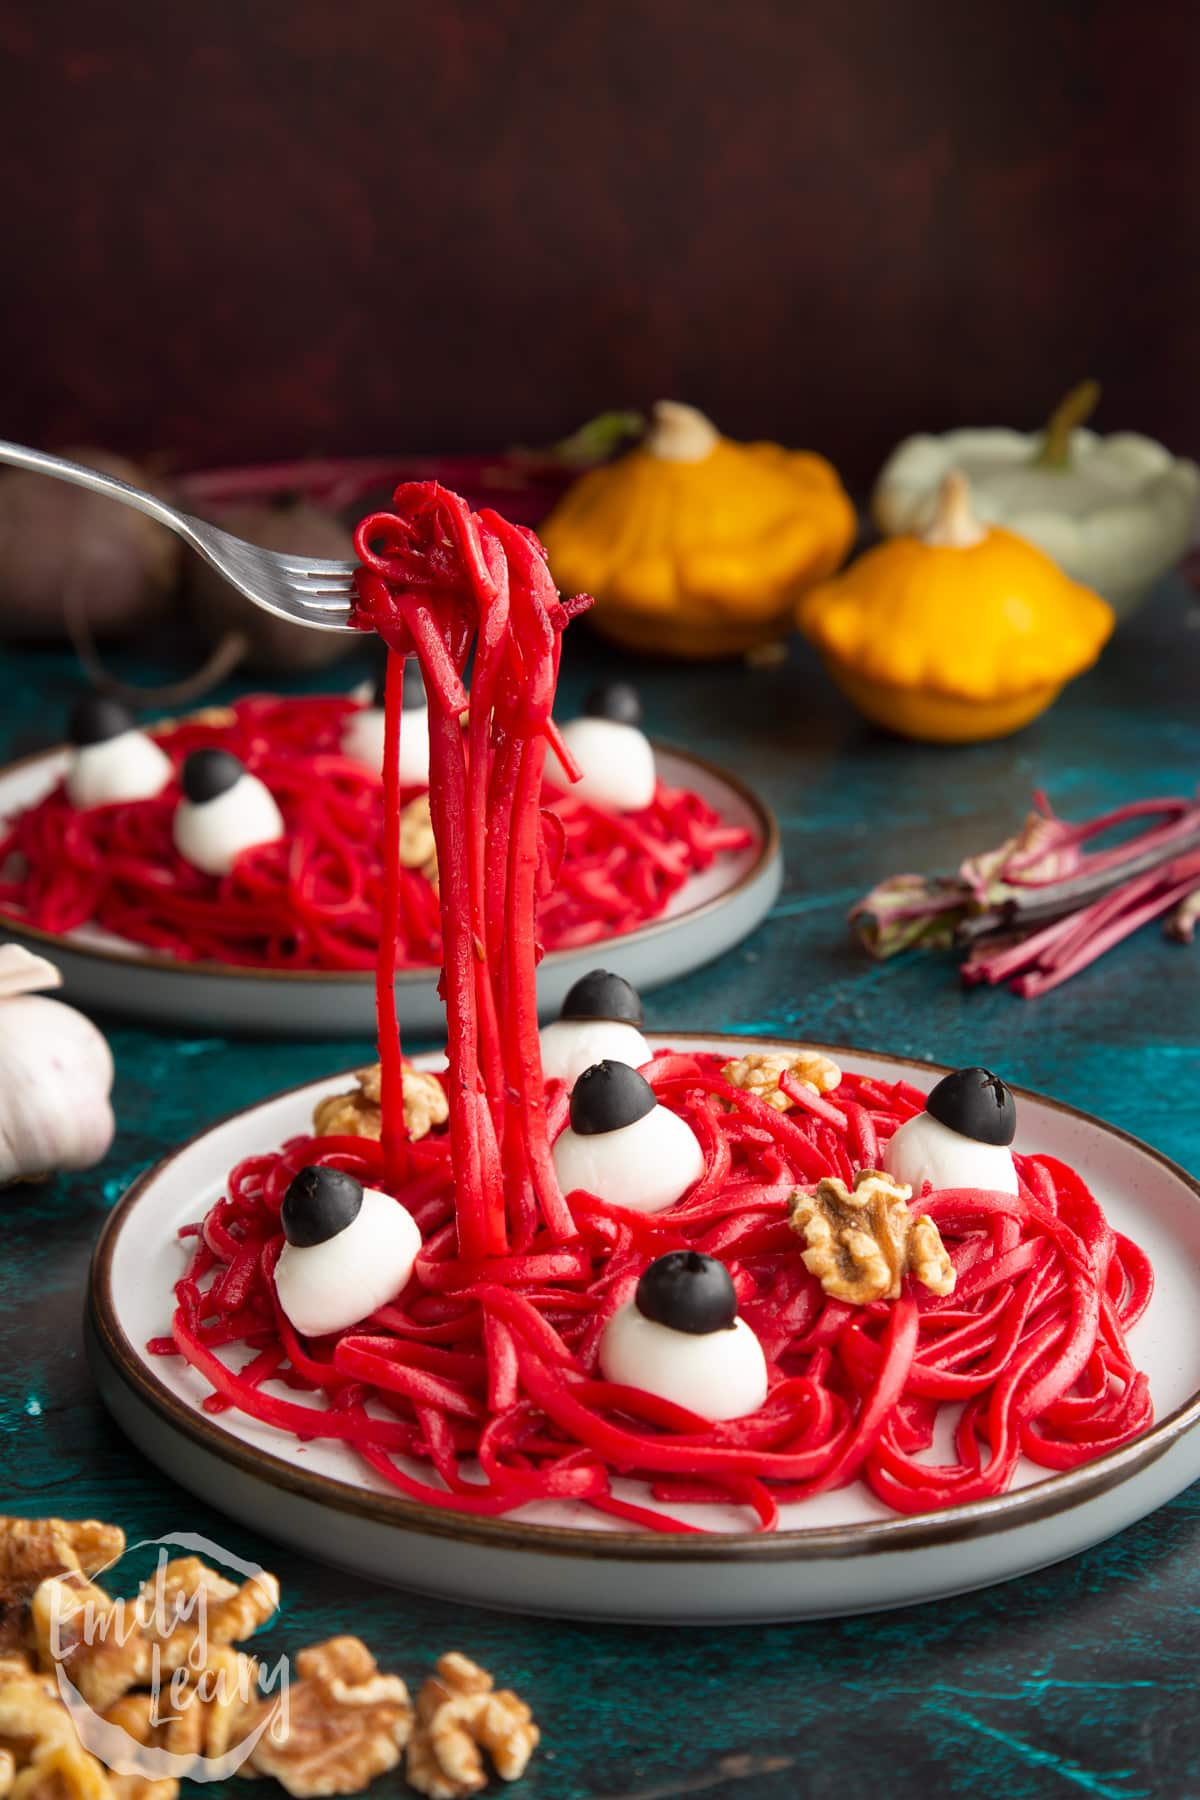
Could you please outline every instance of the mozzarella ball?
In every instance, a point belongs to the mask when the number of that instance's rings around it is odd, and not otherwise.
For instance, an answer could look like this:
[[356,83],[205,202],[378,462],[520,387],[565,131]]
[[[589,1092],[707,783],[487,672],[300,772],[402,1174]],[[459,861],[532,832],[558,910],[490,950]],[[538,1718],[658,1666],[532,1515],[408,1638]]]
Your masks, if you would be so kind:
[[581,779],[570,784],[557,758],[549,754],[546,767],[551,780],[567,788],[570,793],[602,809],[620,812],[640,810],[650,805],[655,795],[656,777],[653,751],[648,739],[638,727],[603,717],[582,717],[565,724],[561,734],[580,767]]
[[1013,1156],[1007,1146],[980,1142],[954,1131],[927,1112],[919,1113],[900,1126],[884,1149],[883,1170],[919,1195],[926,1180],[935,1190],[970,1187],[1016,1195],[1019,1189]]
[[[383,767],[385,734],[385,715],[382,707],[366,706],[349,715],[343,728],[342,747],[346,755],[375,773],[379,773]],[[427,709],[423,706],[403,710],[400,736],[399,767],[401,785],[405,787],[427,787],[429,782],[429,725]]]
[[605,1328],[599,1348],[600,1367],[605,1379],[649,1393],[688,1409],[713,1422],[737,1418],[756,1412],[765,1402],[768,1389],[767,1365],[761,1344],[749,1326],[739,1317],[731,1326],[702,1334],[680,1331],[644,1316],[632,1300],[615,1313]]
[[82,810],[113,804],[134,802],[151,798],[160,793],[172,776],[172,762],[154,741],[135,727],[103,741],[82,744],[75,748],[65,779],[67,793],[72,805]]
[[332,1234],[315,1242],[285,1242],[275,1268],[275,1284],[281,1307],[296,1330],[306,1337],[322,1336],[353,1326],[396,1297],[408,1282],[421,1245],[420,1232],[410,1213],[399,1202],[381,1191],[364,1187],[355,1215]]
[[642,1213],[657,1213],[673,1205],[704,1175],[705,1162],[702,1148],[686,1122],[663,1106],[658,1105],[628,1125],[601,1132],[578,1132],[572,1125],[563,1130],[553,1146],[553,1161],[564,1194],[581,1189],[606,1203]]
[[223,750],[201,750],[188,755],[181,772],[183,795],[173,817],[173,839],[182,858],[209,875],[224,876],[231,872],[239,855],[249,849],[280,840],[284,835],[284,821],[272,794],[258,778],[245,770],[236,757]]
[[545,1078],[562,1080],[571,1089],[588,1068],[606,1059],[639,1068],[651,1058],[651,1049],[636,1026],[618,1020],[564,1018],[547,1025],[540,1032],[542,1065]]

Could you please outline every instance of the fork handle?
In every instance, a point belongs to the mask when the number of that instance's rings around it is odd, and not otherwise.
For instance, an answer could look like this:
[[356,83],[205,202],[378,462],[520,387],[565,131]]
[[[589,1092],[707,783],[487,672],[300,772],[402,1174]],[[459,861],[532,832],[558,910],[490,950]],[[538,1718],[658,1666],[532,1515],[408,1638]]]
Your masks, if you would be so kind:
[[152,517],[185,536],[189,536],[187,516],[149,492],[139,489],[116,477],[85,466],[69,459],[55,456],[24,446],[0,440],[0,462],[75,484],[128,505]]

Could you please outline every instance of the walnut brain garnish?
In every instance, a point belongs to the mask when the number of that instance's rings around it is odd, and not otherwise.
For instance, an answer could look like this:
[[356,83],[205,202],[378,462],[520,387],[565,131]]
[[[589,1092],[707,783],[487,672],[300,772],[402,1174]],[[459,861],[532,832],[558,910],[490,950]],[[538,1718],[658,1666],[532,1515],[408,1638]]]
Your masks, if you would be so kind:
[[816,1051],[803,1049],[790,1056],[778,1053],[751,1052],[724,1065],[721,1073],[731,1084],[754,1094],[777,1110],[784,1111],[791,1109],[795,1103],[780,1089],[779,1082],[784,1073],[790,1071],[796,1079],[820,1095],[836,1089],[841,1081],[841,1071],[831,1059]]
[[[314,1107],[313,1124],[316,1135],[353,1135],[379,1140],[382,1132],[380,1066],[376,1064],[357,1073],[358,1088],[324,1098]],[[403,1066],[403,1111],[410,1139],[417,1141],[448,1119],[448,1103],[444,1088],[434,1075],[414,1069],[407,1061]]]
[[541,1735],[528,1706],[511,1690],[496,1690],[491,1675],[459,1653],[451,1652],[438,1659],[437,1674],[428,1678],[418,1694],[416,1724],[408,1746],[405,1774],[410,1785],[430,1800],[460,1800],[481,1790],[488,1781],[482,1753],[487,1753],[499,1777],[513,1782],[522,1776]]
[[907,1205],[911,1189],[876,1171],[861,1171],[852,1193],[840,1178],[823,1178],[812,1193],[800,1191],[792,1199],[791,1225],[807,1242],[802,1259],[830,1296],[856,1305],[900,1296],[902,1277],[909,1272],[934,1294],[947,1295],[954,1290],[955,1273],[935,1223],[925,1214],[914,1220]]
[[187,714],[176,717],[164,718],[156,723],[154,730],[157,735],[167,735],[183,727],[202,727],[214,729],[228,729],[237,723],[237,714],[232,707],[214,705],[197,709]]
[[399,855],[403,867],[419,869],[431,883],[436,884],[438,877],[436,846],[428,795],[422,793],[402,808],[399,831]]
[[305,1649],[295,1659],[300,1680],[292,1683],[288,1698],[288,1728],[283,1743],[276,1743],[269,1728],[259,1741],[242,1772],[272,1775],[297,1800],[316,1796],[356,1794],[377,1776],[396,1767],[412,1730],[412,1711],[406,1686],[400,1677],[381,1674],[373,1656],[359,1639],[345,1635]]

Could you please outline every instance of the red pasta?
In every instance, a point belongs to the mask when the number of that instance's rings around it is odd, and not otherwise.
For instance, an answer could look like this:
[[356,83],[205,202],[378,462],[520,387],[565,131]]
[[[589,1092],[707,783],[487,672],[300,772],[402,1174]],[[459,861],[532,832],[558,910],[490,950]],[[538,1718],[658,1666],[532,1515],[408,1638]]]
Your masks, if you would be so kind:
[[[678,1205],[652,1217],[560,1191],[549,1151],[567,1116],[563,1089],[543,1082],[536,1029],[534,898],[572,825],[569,804],[552,832],[540,816],[541,768],[548,742],[570,768],[550,718],[561,634],[575,609],[556,595],[533,537],[429,484],[412,484],[360,528],[359,617],[392,647],[387,733],[392,771],[398,754],[402,657],[417,653],[430,697],[431,793],[439,853],[450,1124],[414,1144],[403,1135],[400,1050],[390,992],[396,935],[381,941],[379,971],[385,1139],[303,1138],[241,1164],[200,1228],[169,1337],[152,1348],[185,1357],[212,1385],[211,1410],[231,1406],[304,1439],[340,1439],[395,1489],[428,1505],[495,1516],[545,1498],[572,1498],[642,1529],[694,1530],[658,1508],[713,1500],[739,1508],[756,1529],[773,1529],[780,1506],[863,1478],[896,1511],[933,1510],[1004,1491],[1022,1454],[1047,1468],[1069,1468],[1138,1435],[1153,1419],[1146,1377],[1135,1368],[1125,1335],[1148,1302],[1153,1278],[1145,1255],[1112,1231],[1079,1176],[1049,1157],[1018,1157],[1018,1196],[959,1189],[914,1200],[936,1220],[956,1271],[955,1293],[942,1300],[906,1282],[898,1299],[855,1307],[825,1295],[788,1220],[793,1193],[827,1175],[850,1180],[924,1103],[916,1089],[845,1074],[832,1100],[788,1081],[788,1113],[728,1081],[717,1057],[663,1051],[644,1070],[661,1104],[682,1115],[704,1150],[704,1173]],[[769,1396],[756,1414],[716,1424],[650,1394],[602,1379],[598,1353],[605,1326],[658,1254],[688,1248],[721,1258],[769,1363]],[[273,1281],[282,1199],[296,1172],[315,1161],[340,1168],[404,1201],[423,1242],[407,1289],[355,1328],[303,1344],[282,1315]],[[950,1462],[930,1459],[944,1408],[956,1408]],[[472,658],[470,727],[458,727]],[[217,1353],[232,1344],[248,1359],[236,1370]]]
[[[170,826],[179,791],[174,783],[155,799],[79,812],[60,786],[0,831],[0,915],[61,935],[90,924],[175,959],[278,969],[370,970],[377,966],[379,942],[398,924],[398,967],[435,966],[442,960],[438,894],[421,870],[398,866],[394,894],[385,894],[382,781],[340,751],[342,725],[356,703],[345,697],[286,698],[251,696],[219,712],[199,715],[153,734],[178,766],[189,751],[215,745],[232,750],[271,789],[287,822],[286,840],[244,853],[228,878],[211,877],[186,864],[174,847]],[[725,824],[699,795],[660,784],[650,808],[619,818],[549,789],[545,797],[562,819],[562,884],[539,901],[538,931],[544,949],[567,949],[621,935],[658,916],[690,876],[752,841],[747,830]],[[409,788],[399,796],[404,805],[420,792]]]
[[[650,1529],[689,1529],[652,1505],[712,1501],[744,1508],[749,1525],[772,1529],[778,1505],[862,1479],[898,1512],[930,1511],[1005,1491],[1022,1454],[1050,1470],[1072,1468],[1136,1436],[1153,1421],[1146,1377],[1137,1371],[1125,1335],[1147,1305],[1152,1279],[1145,1255],[1112,1231],[1079,1176],[1050,1157],[1018,1157],[1019,1197],[964,1190],[924,1196],[957,1269],[956,1291],[944,1300],[907,1284],[901,1300],[856,1307],[828,1298],[802,1261],[803,1243],[786,1222],[794,1189],[859,1162],[854,1141],[867,1124],[879,1147],[914,1109],[915,1091],[845,1073],[837,1092],[846,1127],[770,1108],[724,1079],[716,1056],[661,1053],[647,1069],[659,1099],[686,1119],[706,1148],[706,1174],[677,1208],[649,1217],[572,1195],[576,1232],[564,1241],[543,1227],[520,1254],[474,1260],[457,1251],[450,1137],[443,1131],[409,1147],[409,1171],[396,1190],[418,1219],[426,1244],[408,1289],[363,1325],[302,1349],[279,1309],[271,1279],[283,1194],[299,1167],[323,1161],[387,1188],[382,1147],[364,1139],[296,1139],[279,1153],[243,1162],[200,1230],[166,1353],[182,1353],[212,1384],[216,1400],[303,1438],[339,1437],[397,1489],[430,1505],[497,1515],[536,1499],[568,1496],[626,1517],[622,1478],[645,1482],[651,1493],[631,1521]],[[716,1426],[655,1397],[604,1382],[597,1362],[602,1329],[654,1256],[685,1247],[720,1256],[732,1272],[741,1310],[767,1352],[772,1387],[760,1414]],[[952,1461],[932,1463],[928,1454],[942,1412],[957,1417]],[[236,1374],[217,1352],[236,1342],[252,1359]],[[559,1083],[550,1084],[546,1105],[562,1126]],[[282,1380],[306,1398],[285,1399],[263,1385]],[[396,1456],[428,1464],[426,1477],[396,1462]]]

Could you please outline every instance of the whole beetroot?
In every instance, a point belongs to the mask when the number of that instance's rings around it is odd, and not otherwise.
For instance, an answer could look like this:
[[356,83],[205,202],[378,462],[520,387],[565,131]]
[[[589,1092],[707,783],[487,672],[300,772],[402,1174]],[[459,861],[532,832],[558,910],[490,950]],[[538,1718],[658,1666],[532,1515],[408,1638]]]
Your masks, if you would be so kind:
[[[72,485],[20,469],[0,472],[0,641],[55,639],[68,634],[67,605],[82,612],[92,635],[100,639],[131,635],[165,612],[178,577],[183,546],[173,534],[135,509]],[[69,458],[145,489],[154,485],[145,471],[120,455],[91,447],[64,450]]]

